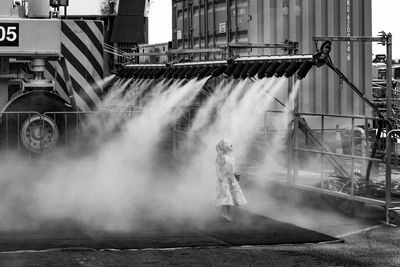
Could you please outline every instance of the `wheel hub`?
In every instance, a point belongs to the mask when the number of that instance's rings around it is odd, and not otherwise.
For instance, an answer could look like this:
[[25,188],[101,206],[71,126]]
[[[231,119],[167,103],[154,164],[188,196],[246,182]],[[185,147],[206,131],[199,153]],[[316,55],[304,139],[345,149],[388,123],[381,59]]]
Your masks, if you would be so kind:
[[22,143],[26,148],[32,152],[36,153],[40,153],[45,152],[51,149],[57,142],[59,137],[59,133],[57,125],[52,119],[47,116],[34,115],[26,120],[22,125],[20,135]]

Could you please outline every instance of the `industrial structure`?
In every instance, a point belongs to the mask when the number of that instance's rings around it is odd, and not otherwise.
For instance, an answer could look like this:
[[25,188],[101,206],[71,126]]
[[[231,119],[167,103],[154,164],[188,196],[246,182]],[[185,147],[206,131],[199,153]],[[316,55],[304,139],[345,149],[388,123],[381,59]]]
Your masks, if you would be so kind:
[[[112,12],[105,16],[68,16],[66,11],[62,20],[60,7],[68,7],[68,1],[30,0],[28,12],[24,0],[18,5],[8,0],[0,0],[0,92],[1,98],[0,140],[3,148],[36,155],[49,151],[56,146],[68,145],[69,133],[79,122],[72,114],[101,110],[103,106],[104,73],[114,72],[124,82],[143,79],[158,81],[178,79],[184,81],[211,77],[206,86],[212,91],[217,80],[263,79],[286,77],[285,87],[276,98],[275,110],[265,110],[266,114],[279,113],[293,90],[295,80],[302,80],[299,96],[293,106],[294,119],[291,123],[286,149],[287,159],[286,173],[274,173],[277,183],[312,192],[334,196],[345,209],[352,210],[361,202],[385,207],[387,223],[400,223],[397,210],[400,203],[391,199],[400,195],[393,184],[391,168],[398,167],[398,155],[395,149],[398,138],[397,106],[393,105],[392,95],[398,96],[393,87],[391,59],[391,34],[382,33],[376,37],[371,37],[371,0],[306,0],[302,1],[276,0],[174,0],[172,4],[173,30],[172,42],[162,44],[145,44],[147,19],[144,15],[147,1],[120,1],[117,13]],[[385,91],[383,107],[373,101],[371,49],[371,42],[380,42],[387,47],[386,81],[378,81]],[[265,118],[262,134],[265,138],[261,145],[265,148],[268,144],[268,120]],[[319,168],[310,168],[304,158],[321,161]],[[174,146],[180,139],[174,135]],[[104,54],[113,54],[112,59]],[[314,175],[310,178],[310,169]],[[185,122],[190,125],[190,118]],[[53,10],[49,12],[50,3]]]
[[[0,58],[1,62],[0,85],[2,116],[1,137],[7,147],[18,147],[37,153],[50,149],[61,141],[66,122],[63,118],[53,118],[45,117],[43,121],[45,130],[41,134],[41,114],[48,112],[65,112],[98,110],[101,106],[103,88],[100,82],[120,61],[120,55],[115,51],[133,51],[124,49],[133,47],[146,41],[146,35],[145,0],[137,1],[136,5],[129,5],[127,1],[119,1],[120,15],[113,12],[107,15],[83,16],[67,16],[68,1],[50,1],[46,0],[24,1],[2,0],[0,8],[1,37]],[[134,25],[132,29],[126,31],[127,25]],[[15,112],[25,112],[25,114],[15,114]]]
[[[231,79],[287,77],[287,86],[276,99],[276,110],[281,109],[293,87],[294,80],[303,79],[295,110],[296,116],[292,126],[294,130],[288,142],[287,152],[289,165],[283,178],[276,174],[273,180],[309,192],[316,192],[338,198],[338,205],[350,212],[356,208],[358,203],[368,203],[386,207],[387,222],[398,223],[397,202],[391,200],[391,196],[397,196],[396,181],[392,181],[391,165],[397,162],[397,152],[392,147],[396,140],[381,136],[396,133],[397,123],[397,86],[392,83],[391,50],[392,43],[390,34],[382,33],[377,37],[371,37],[371,1],[261,1],[257,0],[239,1],[195,1],[177,0],[173,2],[173,38],[170,44],[157,44],[153,51],[150,44],[130,56],[137,56],[139,64],[126,65],[119,73],[121,77],[137,79],[190,79],[210,76]],[[374,95],[372,88],[372,42],[379,42],[387,47],[386,78],[374,83]],[[318,174],[313,178],[302,172],[310,170],[304,158],[320,159],[320,166],[316,169],[310,168]],[[376,97],[378,92],[384,92],[384,98]],[[264,136],[268,136],[266,120],[264,129]],[[266,111],[266,118],[273,113]]]

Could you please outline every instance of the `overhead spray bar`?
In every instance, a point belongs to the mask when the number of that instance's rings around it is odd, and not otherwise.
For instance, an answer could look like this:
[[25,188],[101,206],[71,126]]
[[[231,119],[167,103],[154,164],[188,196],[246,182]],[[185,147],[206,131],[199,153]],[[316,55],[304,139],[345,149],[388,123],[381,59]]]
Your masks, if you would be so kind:
[[[257,73],[259,79],[275,76],[280,77],[284,75],[288,77],[292,76],[298,71],[297,77],[300,79],[304,78],[312,67],[312,55],[293,55],[298,49],[298,43],[287,40],[282,43],[263,43],[259,44],[251,43],[243,43],[237,42],[224,45],[220,45],[214,48],[171,49],[165,52],[137,53],[126,53],[125,55],[130,57],[151,56],[163,56],[167,55],[170,62],[164,66],[158,66],[143,64],[126,65],[118,74],[122,78],[158,78],[162,77],[167,78],[183,78],[190,79],[196,77],[200,78],[208,76],[216,77],[223,74],[227,78],[231,76],[236,79],[241,78],[253,78]],[[288,52],[288,56],[239,57],[233,53],[233,49],[246,49],[251,49],[255,48],[268,49],[275,49],[279,48]],[[229,59],[216,61],[201,61],[193,62],[192,58],[200,54],[222,54],[228,55]],[[166,69],[160,77],[161,70],[147,70],[150,68],[160,68]]]
[[[279,77],[290,77],[297,73],[297,78],[302,79],[306,76],[314,64],[313,59],[313,55],[283,55],[281,56],[268,56],[246,57],[239,57],[228,60],[212,61],[190,62],[163,64],[135,64],[125,65],[123,69],[117,74],[121,77],[128,78],[159,78],[162,76],[165,78],[183,78],[190,79],[196,77],[200,78],[208,76],[216,77],[223,74],[225,78],[232,77],[235,79],[253,78],[256,74],[260,80],[265,77],[269,78],[274,76]],[[160,68],[165,70],[160,77]]]

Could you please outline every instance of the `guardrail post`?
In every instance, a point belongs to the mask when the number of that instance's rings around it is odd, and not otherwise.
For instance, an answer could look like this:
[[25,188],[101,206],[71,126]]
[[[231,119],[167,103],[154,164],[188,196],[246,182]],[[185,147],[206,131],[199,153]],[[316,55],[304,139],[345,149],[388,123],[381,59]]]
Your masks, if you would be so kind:
[[293,155],[293,182],[295,185],[298,179],[298,169],[297,160],[298,156],[297,145],[297,132],[299,125],[299,121],[300,117],[298,113],[296,111],[294,119],[293,135],[293,139],[292,143],[293,149],[292,151]]
[[355,188],[354,169],[354,165],[355,141],[355,121],[353,117],[351,120],[351,134],[352,132],[351,139],[351,164],[350,168],[351,182],[351,195],[354,196],[355,194]]
[[[386,115],[389,120],[393,118],[392,107],[392,36],[390,32],[386,36],[387,61],[386,78]],[[391,204],[391,162],[392,154],[391,139],[390,137],[393,131],[388,131],[386,137],[386,177],[385,192],[386,198],[385,196],[386,208],[386,223],[389,224],[389,211]],[[386,130],[390,129],[389,121],[387,123]]]
[[286,157],[287,163],[287,180],[288,184],[292,184],[293,182],[292,168],[294,163],[293,162],[293,157],[292,157],[294,149],[294,129],[293,131],[291,130],[289,124],[288,127],[287,125],[289,132],[288,138],[289,137],[287,141],[287,153]]
[[43,154],[44,148],[44,122],[45,124],[44,119],[45,115],[44,114],[40,114],[40,121],[41,125],[40,132],[40,153]]
[[296,156],[296,134],[298,125],[297,120],[297,113],[294,113],[294,117],[292,122],[287,126],[288,128],[288,133],[289,131],[287,142],[286,140],[287,146],[287,183],[290,185],[294,185],[296,180],[296,163],[297,165]]
[[19,139],[20,133],[20,113],[17,113],[17,152],[19,156],[21,154],[20,141],[20,137]]
[[10,151],[9,150],[9,124],[8,122],[9,118],[8,113],[5,113],[6,117],[5,126],[6,133],[5,131],[6,139],[6,156],[8,157]]
[[391,139],[390,137],[393,131],[389,131],[387,134],[386,139],[386,159],[385,188],[385,206],[386,224],[389,224],[389,214],[391,203],[391,154],[392,150],[391,143]]
[[324,144],[325,122],[325,117],[323,114],[321,117],[321,153],[321,171],[320,175],[321,189],[323,189],[324,181],[324,171],[325,163],[324,165],[325,157],[325,153],[323,145]]

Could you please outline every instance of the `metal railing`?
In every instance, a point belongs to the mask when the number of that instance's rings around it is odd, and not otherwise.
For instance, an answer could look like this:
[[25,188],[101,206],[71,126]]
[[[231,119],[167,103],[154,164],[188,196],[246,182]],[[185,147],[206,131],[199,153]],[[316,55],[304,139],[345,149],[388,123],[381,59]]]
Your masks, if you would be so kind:
[[[302,113],[296,114],[286,130],[281,127],[275,129],[269,125],[271,119],[281,116],[282,111],[265,111],[263,123],[259,125],[259,131],[255,137],[252,146],[260,150],[260,155],[268,152],[270,142],[269,138],[274,135],[288,135],[284,141],[283,149],[287,156],[287,161],[282,168],[283,172],[274,174],[271,180],[286,185],[335,197],[346,201],[372,204],[386,208],[386,222],[389,223],[390,213],[400,209],[400,171],[398,160],[397,150],[392,147],[397,143],[400,130],[383,131],[382,140],[379,144],[376,156],[370,157],[372,144],[376,142],[376,130],[374,126],[384,119],[373,117]],[[35,112],[10,112],[0,113],[0,148],[5,151],[5,155],[14,154],[18,156],[24,155],[33,158],[49,150],[61,148],[80,154],[90,152],[100,144],[115,137],[118,133],[123,131],[125,123],[141,113],[142,109],[133,107],[127,108],[119,107],[114,110],[91,112],[50,112],[42,114]],[[188,114],[171,126],[173,135],[169,136],[172,149],[171,153],[175,154],[181,144],[189,143],[188,129],[192,120],[192,114]],[[49,144],[53,137],[54,131],[48,126],[51,120],[57,127],[58,140],[54,145]],[[368,162],[373,164],[372,179],[366,180]],[[394,170],[399,172],[399,186],[395,188],[393,174]],[[253,163],[241,162],[247,164],[251,167]],[[399,191],[398,197],[395,193],[394,189]],[[37,150],[29,149],[29,145]]]
[[30,125],[34,118],[42,116],[38,113],[33,111],[27,111],[23,112],[0,112],[0,148],[7,157],[12,154],[19,156],[23,154],[26,156],[31,157],[35,155],[30,151],[24,151],[24,146],[22,142],[21,133],[21,129],[26,125]]
[[85,153],[96,147],[99,143],[103,143],[111,139],[115,135],[121,132],[126,122],[141,113],[141,109],[138,109],[131,107],[127,109],[125,108],[119,107],[114,110],[96,111],[66,112],[48,112],[43,114],[43,116],[49,117],[57,124],[60,135],[59,142],[57,142],[56,148],[63,147],[70,151]]
[[[393,202],[392,193],[391,193],[393,189],[392,178],[392,157],[393,155],[397,160],[397,155],[396,151],[392,149],[392,140],[396,140],[395,133],[400,133],[400,130],[396,129],[397,130],[392,130],[387,133],[386,140],[386,165],[385,188],[385,211],[386,223],[389,224],[391,215],[391,212],[396,212],[394,211],[400,210],[400,204],[399,202],[395,203]],[[394,151],[394,155],[393,154]]]
[[[270,126],[272,120],[283,115],[282,111],[269,111],[264,112],[264,123],[259,125],[259,132],[255,137],[251,146],[260,150],[258,154],[267,154],[272,144],[271,136],[280,136],[285,139],[282,143],[281,155],[286,153],[286,160],[281,157],[281,166],[268,177],[261,177],[276,183],[296,188],[306,192],[313,192],[334,198],[339,205],[347,205],[355,209],[364,204],[375,205],[386,209],[386,224],[390,222],[390,213],[400,209],[400,179],[398,189],[393,183],[398,181],[392,179],[392,169],[387,168],[388,164],[393,168],[400,172],[397,150],[391,148],[398,140],[388,137],[399,132],[384,128],[379,141],[377,137],[377,126],[380,122],[384,122],[383,118],[360,116],[305,113],[297,113],[286,130],[281,127],[275,128]],[[185,123],[182,127],[176,125],[174,139],[176,147],[190,143],[188,132],[190,125]],[[258,162],[250,162],[250,158],[246,161],[237,161],[240,171],[249,175],[258,175],[254,170]],[[373,147],[375,142],[379,143],[375,155],[372,157]],[[174,151],[180,150],[174,147]],[[369,173],[368,168],[372,169]]]
[[[292,158],[292,170],[288,170],[288,184],[306,190],[312,191],[342,199],[352,203],[366,203],[384,207],[386,211],[386,223],[389,223],[389,211],[397,208],[400,204],[400,199],[394,202],[392,197],[393,193],[392,167],[398,167],[396,163],[397,156],[392,157],[392,147],[393,138],[388,137],[399,130],[395,130],[387,132],[384,128],[383,135],[387,142],[380,142],[377,155],[373,157],[369,156],[371,151],[372,144],[377,141],[375,136],[377,131],[371,127],[383,119],[373,117],[355,116],[301,113],[296,115],[295,124],[299,125],[300,119],[306,117],[310,120],[317,118],[321,126],[312,128],[322,143],[316,146],[303,146],[299,140],[299,133],[294,133],[290,149],[294,154]],[[346,125],[349,138],[343,147],[343,140],[339,141],[338,135],[343,136],[336,127],[332,127],[332,123],[327,123],[330,118],[335,124]],[[306,172],[307,168],[298,160],[305,157],[314,158],[314,162],[319,168],[319,174],[314,170],[309,170],[312,174]],[[344,177],[338,174],[333,166],[328,163],[327,158],[332,157],[337,161],[341,163],[348,175]],[[340,142],[341,148],[332,148],[330,152],[323,144],[336,143]],[[370,164],[376,167],[370,178],[366,168]],[[360,137],[356,137],[357,132],[365,132],[364,136],[360,133]],[[319,182],[315,183],[317,177]]]
[[96,142],[104,141],[108,138],[112,138],[112,135],[118,133],[126,122],[141,112],[141,109],[131,107],[127,109],[88,112],[49,112],[42,114],[35,112],[8,112],[0,113],[0,149],[2,155],[9,156],[13,155],[31,158],[34,158],[46,152],[60,148],[70,151],[76,150],[80,152],[85,152],[84,149],[88,149],[91,145],[95,146]]

